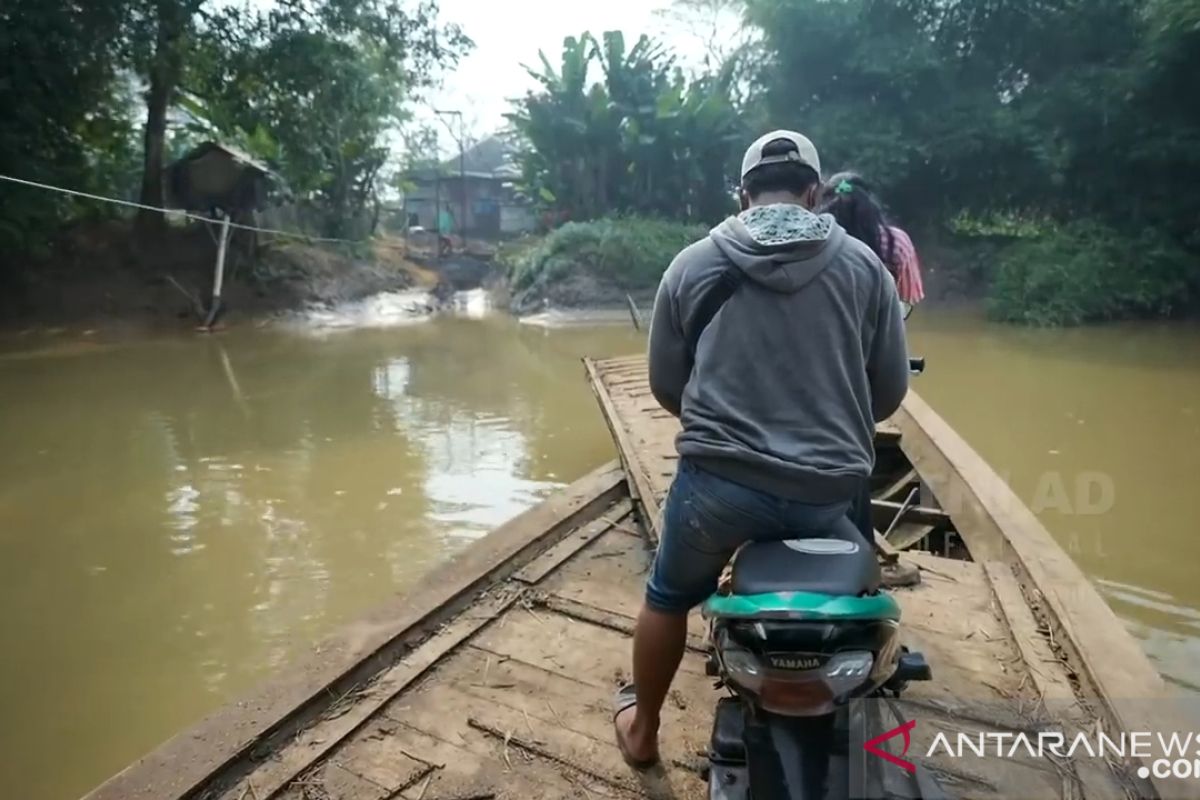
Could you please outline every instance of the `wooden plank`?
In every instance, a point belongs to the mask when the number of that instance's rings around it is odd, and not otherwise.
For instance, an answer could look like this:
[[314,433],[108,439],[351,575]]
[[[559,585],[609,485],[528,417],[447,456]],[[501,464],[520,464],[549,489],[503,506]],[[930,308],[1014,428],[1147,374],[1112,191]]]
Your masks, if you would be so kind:
[[896,526],[886,538],[887,542],[900,552],[918,544],[932,533],[936,529],[931,525],[925,525],[903,522]]
[[198,793],[213,776],[232,766],[234,776],[249,770],[251,750],[268,752],[323,715],[335,701],[395,662],[413,637],[418,637],[452,614],[483,589],[507,577],[540,549],[612,504],[624,493],[624,475],[617,464],[606,465],[491,532],[463,553],[357,623],[345,627],[315,650],[313,656],[241,701],[229,704],[152,751],[89,793],[84,800],[166,800]]
[[[640,584],[631,586],[626,582],[619,583],[605,575],[593,575],[576,580],[577,576],[555,583],[552,589],[550,584],[542,585],[560,599],[579,603],[632,620],[638,616],[644,597],[644,589]],[[697,610],[688,615],[688,626],[689,636],[701,641],[707,634],[708,625]]]
[[[322,764],[305,777],[305,786],[320,786],[322,800],[383,800],[389,793],[385,788],[373,784],[369,779],[356,774],[351,770],[332,762]],[[284,796],[284,800],[291,800],[295,798],[304,798],[303,790],[298,790],[289,793],[290,797]],[[252,795],[247,787],[245,797],[270,797],[264,793],[260,795],[256,786]]]
[[[1101,700],[1108,731],[1188,731],[1200,729],[1200,723],[1170,700],[1173,695],[1144,652],[1070,557],[1061,549],[1030,510],[972,448],[914,392],[910,392],[894,418],[902,431],[902,448],[941,504],[951,515],[974,559],[1007,561],[1016,565],[1027,604],[1039,604],[1046,620],[1053,626],[1055,641],[1065,649],[1074,669],[1085,683],[1088,694]],[[1150,776],[1154,791],[1163,797],[1200,798],[1200,783]]]
[[[913,505],[906,509],[900,522],[909,522],[944,528],[952,527],[952,518],[944,510],[917,506]],[[878,528],[885,530],[891,526],[893,520],[903,507],[903,503],[873,499],[871,503],[872,517],[873,524]]]
[[[1080,706],[1073,685],[1025,601],[1010,564],[997,562],[985,562],[984,569],[1002,617],[1010,628],[1011,634],[1031,681],[1037,692],[1036,719],[1054,724],[1058,728],[1076,733],[1086,727],[1091,714]],[[1126,800],[1127,795],[1119,782],[1102,762],[1093,762],[1087,759],[1077,759],[1071,764],[1086,800]],[[1046,700],[1052,701],[1053,709],[1047,707]]]
[[382,674],[362,692],[349,697],[347,708],[332,708],[329,718],[318,722],[272,750],[271,758],[258,765],[252,772],[225,792],[223,800],[237,800],[249,792],[249,783],[253,783],[255,792],[262,797],[270,797],[311,768],[371,718],[377,711],[390,702],[448,654],[472,637],[514,604],[524,591],[510,589],[471,607],[468,613],[462,614],[390,669]]
[[982,564],[1002,618],[1007,625],[1039,697],[1039,713],[1046,711],[1045,700],[1061,701],[1055,704],[1056,711],[1077,703],[1075,691],[1027,606],[1010,564],[992,561]]
[[[637,777],[626,767],[614,743],[600,741],[565,728],[557,730],[552,740],[544,743],[534,741],[525,728],[525,716],[503,705],[477,706],[468,720],[470,727],[491,743],[497,756],[520,762],[523,757],[550,769],[573,775],[578,779],[598,781],[601,786],[593,787],[607,794],[641,797],[646,795],[640,789]],[[472,704],[473,698],[463,699],[463,704]]]
[[502,748],[498,753],[493,743],[480,736],[468,726],[467,720],[477,701],[447,686],[437,686],[430,691],[412,699],[404,698],[405,706],[392,705],[385,709],[384,718],[396,725],[395,740],[405,751],[426,762],[444,765],[431,775],[428,785],[424,781],[402,793],[404,800],[421,800],[494,796],[498,800],[525,798],[570,798],[580,796],[578,785],[565,778],[559,770],[518,760],[504,761]]
[[[644,536],[633,537],[613,529],[538,585],[538,589],[566,601],[574,601],[618,616],[631,621],[637,617],[644,599],[644,584],[649,565],[649,555],[646,551]],[[707,625],[696,611],[688,615],[689,634],[701,641],[707,634]]]
[[[632,617],[554,594],[541,594],[533,598],[534,607],[542,607],[561,615],[620,633],[632,638],[635,629],[636,619]],[[708,653],[707,640],[705,636],[689,632],[687,636],[686,645],[688,650],[706,657]]]
[[[446,677],[446,684],[476,698],[474,709],[504,706],[521,715],[521,724],[512,732],[543,743],[552,743],[562,728],[586,736],[605,745],[612,745],[612,692],[585,686],[552,673],[536,669],[515,660],[485,662],[485,654],[465,652],[455,663],[455,671]],[[712,710],[719,695],[712,689],[710,682],[698,676],[684,676],[671,693],[663,709],[660,745],[665,758],[682,760],[703,748],[711,728]],[[492,678],[487,686],[466,678],[489,666]],[[616,774],[628,774],[626,769],[618,768]]]
[[[1026,603],[1010,563],[986,562],[984,568],[1001,616],[1007,624],[1036,693],[1035,719],[1049,723],[1073,735],[1085,729],[1094,717],[1081,705],[1069,677]],[[1119,781],[1101,760],[1075,759],[1071,765],[1086,800],[1126,800],[1127,796]],[[1054,708],[1046,707],[1048,699]]]
[[[517,659],[535,667],[610,691],[629,678],[632,642],[631,637],[608,628],[593,625],[545,610],[518,609],[505,617],[503,626],[498,625],[487,628],[470,646],[488,651],[496,656]],[[685,654],[680,671],[705,677],[705,658],[689,652]]]
[[620,416],[616,410],[609,389],[597,368],[595,361],[585,358],[584,362],[591,387],[601,406],[603,416],[615,441],[621,461],[629,480],[631,496],[635,504],[641,507],[645,530],[653,544],[657,547],[660,509],[656,495],[639,463],[632,455],[635,451]]
[[[385,795],[394,795],[423,782],[428,775],[443,763],[426,761],[404,746],[398,734],[399,724],[380,715],[357,732],[351,746],[341,747],[324,763],[346,771],[384,790]],[[303,778],[306,782],[310,780],[310,774],[306,773]]]
[[901,477],[895,481],[889,486],[875,493],[872,497],[877,500],[891,500],[919,479],[916,470],[910,469]]
[[605,512],[603,516],[572,532],[517,572],[514,577],[523,582],[532,584],[540,581],[593,541],[615,526],[623,522],[632,509],[632,503],[627,500],[620,502]]
[[[1050,760],[1037,758],[1018,752],[1007,758],[950,758],[942,748],[931,748],[934,738],[942,734],[953,742],[960,734],[974,738],[983,732],[1013,732],[1009,726],[1002,724],[994,726],[922,709],[915,716],[919,721],[912,732],[912,746],[909,752],[916,753],[924,765],[942,774],[941,785],[950,797],[978,800],[989,798],[1008,800],[1012,798],[1063,798],[1067,800],[1071,794],[1064,792],[1064,777]],[[933,757],[922,757],[932,749]]]

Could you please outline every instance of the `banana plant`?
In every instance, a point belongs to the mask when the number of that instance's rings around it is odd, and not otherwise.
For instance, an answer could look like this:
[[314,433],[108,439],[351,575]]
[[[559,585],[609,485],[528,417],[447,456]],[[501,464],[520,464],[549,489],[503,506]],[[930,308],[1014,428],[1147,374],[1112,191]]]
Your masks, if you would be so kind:
[[[730,80],[711,75],[687,82],[670,52],[658,41],[641,35],[630,48],[622,32],[610,31],[597,38],[589,33],[565,39],[559,66],[539,52],[539,66],[526,68],[539,87],[516,102],[509,119],[519,147],[518,162],[522,169],[521,191],[537,205],[560,212],[558,218],[582,219],[627,212],[670,218],[711,221],[726,213],[742,126],[738,110],[729,95]],[[591,62],[598,64],[600,76],[589,77]]]

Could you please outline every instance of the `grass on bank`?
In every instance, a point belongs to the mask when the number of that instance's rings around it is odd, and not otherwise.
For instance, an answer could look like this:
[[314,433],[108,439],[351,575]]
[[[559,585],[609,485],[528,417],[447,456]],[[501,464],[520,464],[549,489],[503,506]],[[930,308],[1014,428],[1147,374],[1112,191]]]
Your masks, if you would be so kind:
[[[1133,233],[1088,220],[1060,224],[1043,218],[958,218],[950,223],[951,255],[939,268],[966,278],[966,285],[981,287],[989,316],[999,321],[1038,326],[1066,326],[1134,318],[1169,317],[1190,309],[1200,290],[1200,260],[1162,232],[1148,229]],[[708,232],[704,226],[633,217],[616,217],[566,224],[542,237],[528,237],[505,245],[498,255],[514,292],[540,291],[581,272],[625,291],[652,290],[676,253]]]
[[499,256],[507,268],[510,287],[517,292],[556,282],[579,270],[588,272],[629,290],[653,289],[657,285],[664,270],[680,250],[706,235],[707,227],[635,217],[626,217],[567,223],[542,238],[521,240],[506,247]]
[[1179,314],[1191,301],[1200,272],[1196,258],[1159,231],[1144,230],[1134,234],[1090,221],[1079,221],[1045,228],[1038,235],[1018,237],[998,252],[988,292],[987,307],[989,315],[996,320],[1040,326],[1061,326],[1139,318],[1161,318]]

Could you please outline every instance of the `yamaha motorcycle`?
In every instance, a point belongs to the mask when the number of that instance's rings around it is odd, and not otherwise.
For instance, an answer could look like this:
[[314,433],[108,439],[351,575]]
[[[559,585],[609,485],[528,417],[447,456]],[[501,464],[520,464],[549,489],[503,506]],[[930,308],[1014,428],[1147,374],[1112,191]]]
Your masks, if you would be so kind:
[[[793,540],[750,543],[739,550],[724,573],[721,588],[702,608],[709,623],[711,648],[707,671],[731,694],[717,703],[709,750],[709,800],[845,800],[851,797],[897,796],[896,780],[904,780],[898,796],[925,798],[944,797],[923,767],[912,777],[881,759],[863,755],[862,731],[883,731],[884,697],[897,697],[910,681],[931,680],[931,671],[921,653],[910,652],[900,644],[901,607],[882,587],[881,570],[873,547],[847,516],[830,530],[798,532]],[[923,372],[923,359],[912,359],[909,369]],[[856,703],[851,701],[874,698],[878,702]]]

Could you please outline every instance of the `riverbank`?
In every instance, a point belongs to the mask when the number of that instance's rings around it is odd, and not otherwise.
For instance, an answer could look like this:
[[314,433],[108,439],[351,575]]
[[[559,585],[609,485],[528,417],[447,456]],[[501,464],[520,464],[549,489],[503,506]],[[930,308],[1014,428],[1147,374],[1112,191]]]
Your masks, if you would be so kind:
[[[388,315],[397,313],[396,293],[412,294],[416,298],[403,313],[423,317],[448,304],[455,292],[485,288],[492,306],[534,323],[576,324],[599,315],[629,321],[631,300],[644,322],[648,322],[661,274],[680,249],[705,235],[704,227],[644,219],[618,218],[566,224],[545,236],[529,236],[497,246],[480,242],[456,243],[455,251],[438,260],[433,237],[405,239],[387,235],[356,244],[316,244],[293,240],[246,242],[238,235],[232,239],[223,302],[222,325],[235,326],[306,309],[333,309],[387,295]],[[137,243],[127,223],[110,221],[77,226],[65,233],[39,261],[10,268],[0,295],[0,330],[189,328],[197,322],[208,303],[216,248],[211,233],[200,225],[170,229],[165,239],[149,246]],[[985,311],[998,266],[1010,242],[998,237],[917,234],[926,294],[923,311]]]
[[[616,218],[566,224],[545,236],[533,236],[501,246],[496,259],[506,275],[510,294],[509,308],[519,316],[568,311],[590,311],[624,308],[630,298],[647,313],[652,306],[661,275],[680,250],[708,234],[704,226],[635,218]],[[1002,243],[985,239],[927,235],[918,236],[927,306],[954,309],[982,309]]]
[[[137,242],[127,222],[107,221],[75,226],[56,240],[45,254],[9,267],[0,297],[0,330],[179,328],[194,325],[210,302],[216,246],[210,231],[201,226],[171,227],[158,242]],[[420,243],[412,245],[399,237],[383,236],[360,244],[316,244],[294,239],[252,240],[240,233],[231,238],[222,302],[222,324],[237,325],[279,313],[314,307],[334,307],[382,294],[401,292],[426,293],[433,307],[457,290],[493,283],[490,255],[455,255],[438,262]]]
[[[1059,225],[1043,221],[1018,227],[963,221],[955,225],[911,230],[921,261],[926,308],[985,310],[991,319],[1031,327],[1063,327],[1109,323],[1129,319],[1178,319],[1200,316],[1200,276],[1189,277],[1188,257],[1182,249],[1151,233],[1140,239],[1126,239],[1112,229],[1082,223]],[[499,256],[512,290],[512,310],[520,316],[550,310],[607,308],[622,305],[628,295],[644,306],[652,302],[661,274],[681,249],[707,235],[704,226],[633,217],[620,217],[568,223],[541,237],[533,237],[502,247]]]

